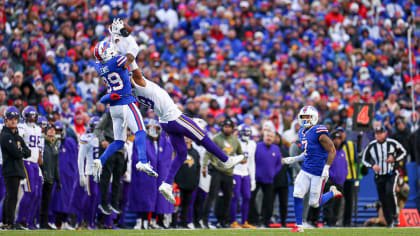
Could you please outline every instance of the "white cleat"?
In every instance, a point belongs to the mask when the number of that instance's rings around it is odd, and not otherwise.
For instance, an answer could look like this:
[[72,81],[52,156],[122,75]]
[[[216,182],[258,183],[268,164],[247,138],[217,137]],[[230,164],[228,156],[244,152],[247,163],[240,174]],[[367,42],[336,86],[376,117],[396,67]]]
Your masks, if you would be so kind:
[[93,164],[93,174],[95,182],[99,183],[99,179],[101,174],[102,168],[102,164],[100,159],[94,159]]
[[240,154],[242,155],[230,156],[227,161],[222,164],[224,164],[224,168],[230,168],[234,166],[240,162],[244,159],[244,155]]
[[142,228],[142,223],[143,223],[141,218],[138,218],[136,221],[136,225],[134,226],[134,230],[141,230]]
[[69,224],[70,223],[64,222],[62,226],[62,230],[74,230],[76,229]]
[[334,198],[341,198],[343,196],[341,192],[337,190],[336,185],[335,187],[334,185],[330,187],[330,191],[334,193],[333,194]]
[[165,182],[163,182],[159,187],[159,191],[170,203],[175,204],[176,202],[175,197],[173,195],[173,190],[172,186]]
[[149,162],[148,163],[144,163],[138,162],[136,165],[136,169],[140,171],[144,171],[147,175],[154,177],[158,177],[158,173],[155,172]]

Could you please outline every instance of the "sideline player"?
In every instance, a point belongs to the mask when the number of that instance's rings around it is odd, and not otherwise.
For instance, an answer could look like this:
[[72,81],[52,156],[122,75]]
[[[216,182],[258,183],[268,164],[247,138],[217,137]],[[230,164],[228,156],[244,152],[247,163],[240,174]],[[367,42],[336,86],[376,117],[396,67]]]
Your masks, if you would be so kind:
[[25,170],[26,178],[23,182],[23,195],[19,203],[17,218],[18,226],[24,228],[28,226],[32,229],[35,227],[33,222],[37,212],[37,207],[40,205],[42,189],[42,175],[38,163],[42,163],[42,146],[44,142],[41,127],[36,124],[38,119],[38,112],[33,106],[26,106],[22,112],[22,116],[25,122],[18,125],[19,134],[20,134],[31,151],[31,156],[23,161]]
[[127,56],[118,56],[113,43],[106,41],[101,41],[94,47],[94,54],[97,60],[95,68],[101,78],[106,82],[107,86],[108,94],[101,98],[101,102],[110,104],[110,111],[113,123],[114,137],[115,140],[106,148],[105,152],[101,155],[100,159],[94,160],[94,174],[98,175],[102,166],[109,157],[114,153],[124,147],[125,140],[127,139],[127,125],[135,134],[135,139],[134,143],[139,154],[139,161],[136,166],[137,169],[145,172],[149,175],[157,177],[157,173],[153,169],[147,161],[145,141],[146,136],[145,127],[143,123],[142,117],[135,103],[136,99],[131,94],[131,84],[127,68]]
[[309,205],[316,208],[324,204],[332,198],[339,198],[343,195],[337,190],[335,186],[331,186],[330,191],[324,194],[322,194],[324,186],[328,179],[329,175],[329,169],[334,160],[336,152],[333,142],[329,137],[327,128],[323,125],[316,125],[318,121],[318,112],[313,106],[305,106],[300,111],[298,115],[298,119],[301,126],[299,133],[299,137],[302,144],[303,153],[298,156],[285,158],[282,161],[286,164],[290,164],[299,161],[303,161],[302,167],[296,179],[293,197],[294,195],[294,204],[296,220],[296,227],[290,232],[303,232],[302,222],[303,206],[303,199],[305,194],[310,190]]

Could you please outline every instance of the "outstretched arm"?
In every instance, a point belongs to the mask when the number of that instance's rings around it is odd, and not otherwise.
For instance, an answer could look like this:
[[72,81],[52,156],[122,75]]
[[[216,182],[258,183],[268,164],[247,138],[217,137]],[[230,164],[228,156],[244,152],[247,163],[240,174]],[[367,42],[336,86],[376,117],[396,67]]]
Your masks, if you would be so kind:
[[319,141],[323,148],[328,152],[328,156],[326,164],[327,165],[331,166],[335,158],[336,152],[336,148],[335,150],[334,144],[330,138],[326,134],[322,134],[319,138]]

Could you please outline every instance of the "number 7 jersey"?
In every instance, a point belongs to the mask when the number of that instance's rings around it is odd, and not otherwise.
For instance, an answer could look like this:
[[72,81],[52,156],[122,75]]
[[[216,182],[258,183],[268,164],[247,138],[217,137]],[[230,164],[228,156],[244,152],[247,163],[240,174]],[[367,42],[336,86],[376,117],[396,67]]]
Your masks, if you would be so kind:
[[130,104],[136,101],[132,94],[132,88],[130,79],[128,71],[124,66],[128,59],[124,56],[117,56],[112,58],[105,63],[96,62],[95,68],[99,75],[104,80],[107,85],[107,93],[116,93],[121,96],[121,99],[111,101],[110,106],[123,105]]
[[22,124],[18,124],[18,130],[19,134],[23,139],[25,143],[31,151],[31,155],[30,158],[24,160],[29,161],[30,161],[37,164],[40,152],[41,151],[42,153],[43,148],[44,140],[41,127],[33,123],[20,123]]
[[302,127],[299,131],[299,137],[302,144],[302,149],[305,154],[304,159],[302,166],[302,170],[306,172],[317,176],[321,176],[322,172],[328,156],[328,153],[319,142],[319,138],[322,134],[326,134],[328,137],[328,129],[323,125],[316,125],[306,130]]

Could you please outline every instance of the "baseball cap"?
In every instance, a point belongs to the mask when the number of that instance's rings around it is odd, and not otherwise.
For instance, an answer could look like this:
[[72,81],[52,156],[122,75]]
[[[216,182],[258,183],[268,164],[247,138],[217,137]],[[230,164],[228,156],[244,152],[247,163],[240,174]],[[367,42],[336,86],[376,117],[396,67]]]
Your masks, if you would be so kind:
[[332,140],[336,138],[340,138],[341,140],[342,137],[339,132],[335,131],[337,132],[333,132],[331,135],[331,138]]
[[231,121],[233,120],[228,119],[224,119],[226,120],[222,123],[222,126],[231,126],[233,129],[234,125],[235,124]]
[[375,133],[377,133],[382,132],[380,133],[385,132],[386,132],[386,128],[382,125],[375,128]]

